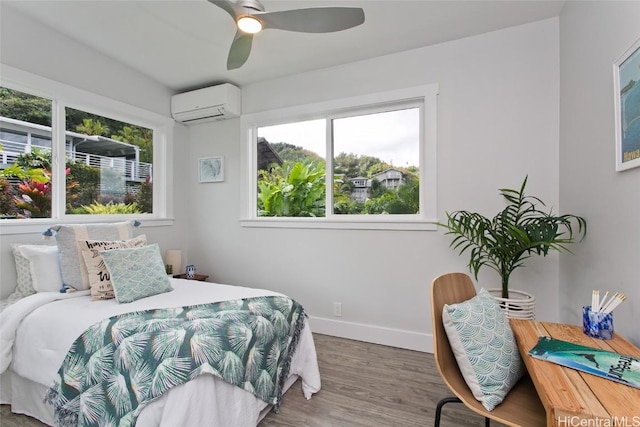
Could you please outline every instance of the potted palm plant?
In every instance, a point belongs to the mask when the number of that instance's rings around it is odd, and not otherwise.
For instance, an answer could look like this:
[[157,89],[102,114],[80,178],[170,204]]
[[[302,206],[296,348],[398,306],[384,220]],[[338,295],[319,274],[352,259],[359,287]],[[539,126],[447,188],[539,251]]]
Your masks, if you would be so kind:
[[477,281],[480,268],[486,266],[496,271],[501,276],[501,300],[510,315],[508,304],[513,303],[518,311],[518,303],[510,302],[509,278],[512,272],[519,267],[523,267],[526,259],[534,255],[547,256],[552,249],[559,252],[571,252],[567,246],[578,238],[584,239],[587,232],[587,225],[584,218],[572,214],[556,215],[544,211],[538,206],[546,206],[539,198],[525,195],[527,176],[519,189],[499,189],[500,193],[507,200],[507,206],[491,219],[478,213],[467,211],[458,211],[446,214],[448,222],[437,224],[449,230],[445,233],[454,237],[449,246],[461,254],[468,252],[470,258],[468,266]]

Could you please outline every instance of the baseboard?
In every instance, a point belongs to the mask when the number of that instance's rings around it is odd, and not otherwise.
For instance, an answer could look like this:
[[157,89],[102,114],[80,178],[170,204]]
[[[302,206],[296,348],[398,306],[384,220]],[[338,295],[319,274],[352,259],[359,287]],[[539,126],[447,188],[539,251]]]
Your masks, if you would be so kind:
[[313,332],[327,335],[384,345],[400,348],[424,352],[433,353],[433,338],[432,334],[428,334],[371,325],[348,322],[310,316],[309,321]]

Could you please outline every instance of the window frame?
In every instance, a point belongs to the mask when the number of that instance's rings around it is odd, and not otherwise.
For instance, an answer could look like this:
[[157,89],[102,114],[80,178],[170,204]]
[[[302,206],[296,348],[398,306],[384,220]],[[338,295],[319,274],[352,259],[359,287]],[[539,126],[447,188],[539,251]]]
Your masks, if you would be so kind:
[[[112,222],[133,219],[144,221],[145,226],[163,226],[173,224],[173,218],[171,182],[173,169],[169,154],[173,146],[173,119],[81,89],[2,64],[0,64],[0,86],[48,99],[52,101],[52,207],[51,218],[15,219],[7,219],[0,221],[0,235],[18,234],[44,231],[48,226],[65,223],[83,223]],[[65,152],[65,113],[67,107],[107,117],[152,129],[153,135],[153,213],[133,214],[92,215],[86,214],[66,214],[65,207],[66,188],[64,171],[65,167]]]
[[[241,120],[241,193],[240,222],[243,227],[294,228],[359,229],[404,230],[436,230],[437,214],[436,197],[437,97],[439,93],[439,85],[435,83],[426,85],[328,101],[301,105],[242,115]],[[327,119],[326,181],[330,184],[325,188],[330,189],[333,172],[333,156],[330,137],[331,119],[359,115],[366,112],[385,111],[392,111],[394,106],[404,107],[412,103],[421,108],[419,153],[420,159],[420,210],[419,214],[399,215],[350,215],[332,214],[333,191],[327,198],[328,202],[326,216],[318,218],[301,217],[258,217],[257,212],[257,129],[261,127],[322,118]]]

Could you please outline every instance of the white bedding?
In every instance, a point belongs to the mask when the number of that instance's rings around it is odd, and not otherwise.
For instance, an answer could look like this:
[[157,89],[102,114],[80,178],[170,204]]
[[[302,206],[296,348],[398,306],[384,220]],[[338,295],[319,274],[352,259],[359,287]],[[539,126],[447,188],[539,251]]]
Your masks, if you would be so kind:
[[[118,304],[115,300],[91,301],[87,291],[69,294],[41,293],[25,298],[5,309],[0,315],[0,374],[8,368],[20,377],[46,387],[50,386],[67,352],[74,340],[92,324],[117,314],[133,311],[181,306],[258,296],[281,295],[272,291],[175,279],[171,279],[174,291],[146,298],[127,304]],[[210,375],[206,375],[175,388],[147,406],[140,415],[136,426],[173,426],[178,425],[201,426],[255,426],[259,420],[260,412],[268,405],[251,394]],[[292,361],[290,374],[300,376],[302,380],[302,390],[307,399],[320,389],[320,380],[314,344],[310,329],[306,324]],[[42,420],[51,424],[52,420]]]

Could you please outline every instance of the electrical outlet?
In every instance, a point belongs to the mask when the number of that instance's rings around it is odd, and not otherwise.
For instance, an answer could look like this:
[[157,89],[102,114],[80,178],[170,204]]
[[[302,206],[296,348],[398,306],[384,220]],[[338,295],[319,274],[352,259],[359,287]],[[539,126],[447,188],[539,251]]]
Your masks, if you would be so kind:
[[333,305],[333,315],[336,317],[342,317],[342,303],[338,302],[334,302]]

